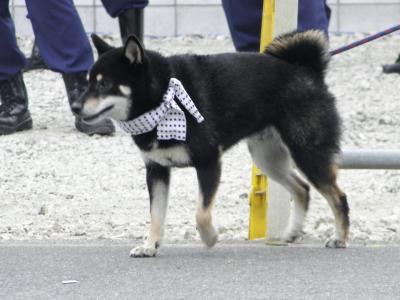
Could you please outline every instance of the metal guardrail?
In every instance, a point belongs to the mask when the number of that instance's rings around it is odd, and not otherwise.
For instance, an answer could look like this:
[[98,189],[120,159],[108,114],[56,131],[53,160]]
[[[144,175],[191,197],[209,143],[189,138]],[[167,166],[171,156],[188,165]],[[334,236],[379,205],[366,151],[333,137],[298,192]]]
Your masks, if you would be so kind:
[[364,149],[360,150],[344,150],[340,158],[339,163],[340,168],[345,169],[381,169],[400,170],[400,150],[381,150]]

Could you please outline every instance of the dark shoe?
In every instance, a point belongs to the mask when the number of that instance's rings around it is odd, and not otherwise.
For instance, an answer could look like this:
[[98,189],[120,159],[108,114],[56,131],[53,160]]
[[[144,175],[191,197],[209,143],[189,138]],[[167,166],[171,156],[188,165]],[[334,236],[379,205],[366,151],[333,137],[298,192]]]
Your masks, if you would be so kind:
[[75,121],[75,126],[78,131],[85,133],[90,136],[95,134],[104,135],[110,135],[114,133],[115,129],[114,125],[111,120],[107,119],[104,119],[94,124],[89,124],[85,122],[80,118],[76,116]]
[[28,99],[26,89],[21,72],[17,74],[6,80],[0,82],[0,99],[1,103],[0,108],[0,134],[10,134],[18,131],[27,130],[32,128],[32,121],[28,107]]
[[400,74],[400,62],[396,62],[396,63],[388,65],[384,65],[383,68],[383,73],[389,74],[392,73],[396,73]]
[[399,55],[394,64],[383,65],[383,73],[388,73],[386,74],[393,73],[400,73],[400,55]]
[[23,70],[23,72],[27,72],[32,70],[43,69],[48,69],[47,65],[46,65],[41,56],[40,53],[39,49],[36,43],[36,41],[34,41],[33,47],[31,52],[31,56],[27,59],[26,64]]
[[144,29],[143,22],[144,22],[143,9],[127,9],[121,13],[118,17],[119,21],[120,32],[122,41],[124,43],[129,35],[134,34],[142,43],[143,39],[143,27]]
[[[83,94],[87,87],[88,83],[86,78],[87,72],[79,72],[77,73],[62,74],[65,85],[70,106]],[[97,134],[104,135],[109,135],[115,132],[115,128],[111,120],[105,119],[93,124],[89,124],[85,122],[80,118],[76,116],[75,122],[75,126],[78,131],[85,133],[89,135]]]

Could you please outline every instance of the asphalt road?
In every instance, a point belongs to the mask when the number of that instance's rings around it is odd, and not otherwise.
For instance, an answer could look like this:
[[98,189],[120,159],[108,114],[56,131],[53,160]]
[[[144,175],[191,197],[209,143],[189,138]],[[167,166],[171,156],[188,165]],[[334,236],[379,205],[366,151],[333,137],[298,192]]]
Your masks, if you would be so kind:
[[[304,246],[276,247],[250,243],[233,245],[219,245],[210,251],[199,245],[177,245],[163,246],[156,258],[128,258],[130,247],[126,245],[113,246],[88,244],[71,245],[67,244],[59,245],[0,244],[0,299],[204,299],[381,299],[400,299],[400,246],[372,247],[351,247],[347,249],[326,249],[321,246]],[[76,283],[63,284],[63,280],[76,280]]]

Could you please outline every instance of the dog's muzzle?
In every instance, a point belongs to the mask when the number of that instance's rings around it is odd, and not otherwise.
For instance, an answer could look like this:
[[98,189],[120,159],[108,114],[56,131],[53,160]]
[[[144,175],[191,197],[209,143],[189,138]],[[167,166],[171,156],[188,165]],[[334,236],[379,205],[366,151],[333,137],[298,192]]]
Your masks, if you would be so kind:
[[101,115],[114,108],[114,105],[110,105],[112,106],[109,106],[105,108],[97,113],[93,115],[91,115],[89,116],[80,114],[80,115],[83,119],[84,121],[89,122],[95,119]]

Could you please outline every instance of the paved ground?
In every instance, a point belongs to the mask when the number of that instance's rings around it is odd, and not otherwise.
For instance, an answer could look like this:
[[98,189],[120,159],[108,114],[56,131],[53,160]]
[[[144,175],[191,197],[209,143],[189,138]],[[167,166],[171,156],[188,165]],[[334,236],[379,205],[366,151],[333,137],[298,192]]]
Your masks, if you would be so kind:
[[[46,245],[0,244],[0,299],[248,299],[400,299],[400,247],[395,246],[375,247],[354,247],[344,250],[333,250],[315,246],[268,247],[262,244],[219,245],[210,251],[199,245],[163,246],[157,258],[133,259],[128,257],[130,247],[126,245]],[[77,280],[76,284],[63,284],[62,280]]]

